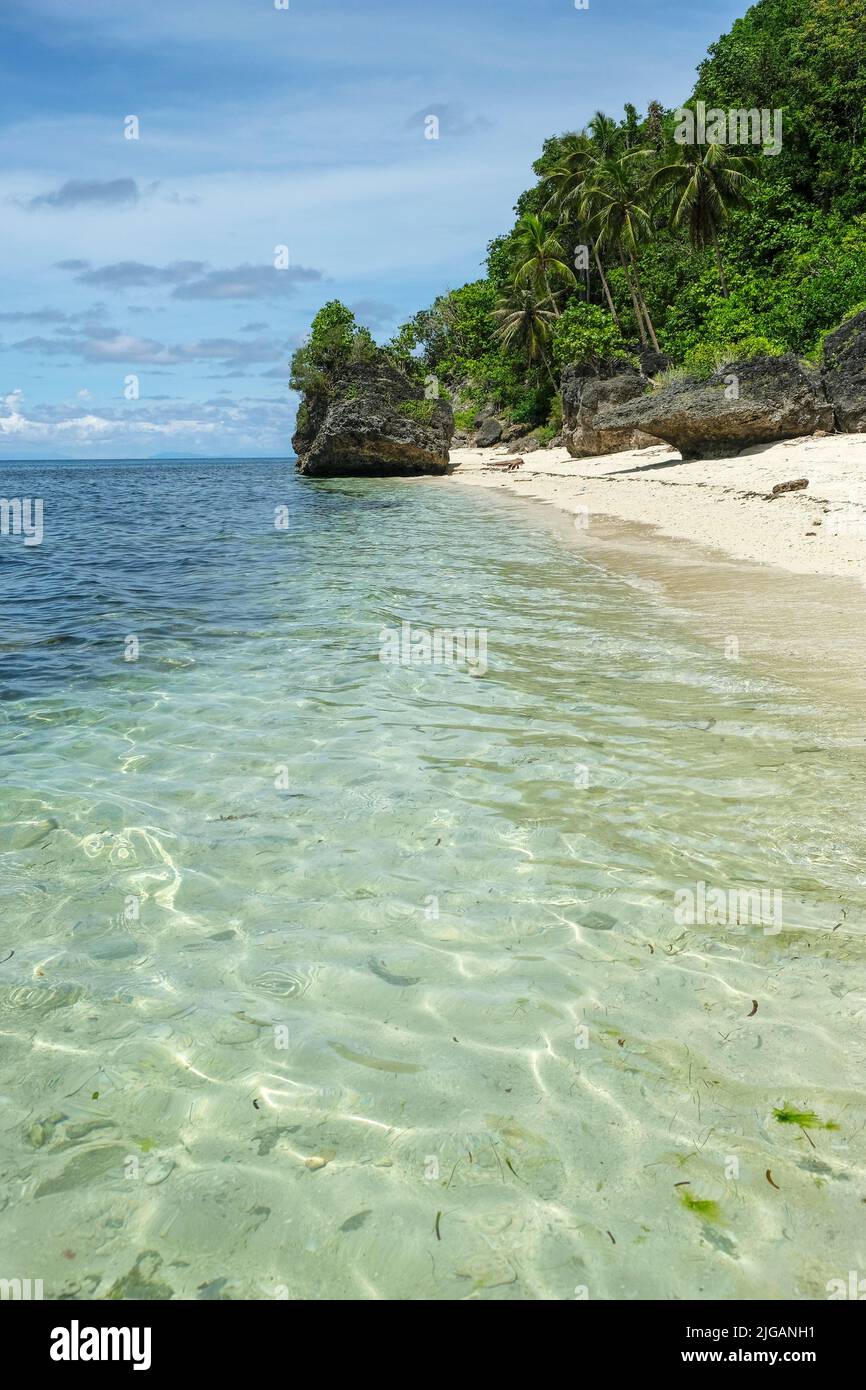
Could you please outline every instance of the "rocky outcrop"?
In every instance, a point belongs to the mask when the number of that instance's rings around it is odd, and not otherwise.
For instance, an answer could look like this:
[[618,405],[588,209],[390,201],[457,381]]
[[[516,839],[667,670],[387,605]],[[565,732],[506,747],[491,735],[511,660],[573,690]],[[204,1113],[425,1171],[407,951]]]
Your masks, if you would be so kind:
[[444,400],[425,400],[423,392],[386,361],[350,365],[324,395],[303,402],[292,443],[298,458],[296,468],[303,474],[321,477],[403,475],[442,473],[449,467],[449,448],[455,427],[451,408]]
[[496,418],[488,417],[483,420],[476,436],[475,445],[480,448],[491,447],[499,442],[502,437],[503,429],[502,425]]
[[563,439],[573,457],[588,457],[656,444],[658,440],[642,430],[630,425],[620,427],[609,423],[610,413],[618,407],[641,397],[649,387],[649,381],[638,370],[621,363],[604,364],[594,373],[578,367],[566,367],[562,375]]
[[708,458],[728,456],[750,446],[833,429],[833,409],[825,397],[820,374],[790,354],[778,357],[763,357],[731,362],[704,382],[689,377],[645,393],[603,414],[608,429],[639,430],[663,440],[681,452],[683,458]]
[[512,442],[523,437],[528,433],[526,423],[515,423],[505,426],[502,430],[500,442],[504,444]]
[[849,432],[866,432],[866,310],[854,316],[825,339],[822,369],[822,377],[826,394],[833,407],[838,429]]

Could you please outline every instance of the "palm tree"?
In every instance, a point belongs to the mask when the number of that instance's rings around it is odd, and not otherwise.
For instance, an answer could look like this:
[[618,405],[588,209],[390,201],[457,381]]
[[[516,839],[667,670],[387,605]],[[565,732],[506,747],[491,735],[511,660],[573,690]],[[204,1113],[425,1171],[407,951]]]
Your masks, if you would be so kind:
[[555,320],[554,311],[545,307],[546,301],[539,300],[532,287],[515,284],[509,295],[502,297],[492,315],[497,320],[496,337],[504,347],[521,347],[530,363],[540,360],[544,365],[554,390],[559,390],[545,349],[549,341],[551,328]]
[[[564,151],[557,164],[550,169],[543,181],[548,195],[545,210],[553,213],[564,222],[576,224],[579,236],[587,236],[608,308],[618,328],[620,324],[595,239],[587,232],[585,222],[581,222],[580,209],[585,189],[595,158],[593,143],[586,131],[578,135],[566,137]],[[589,283],[587,270],[587,298],[589,298]]]
[[616,156],[621,152],[623,143],[623,135],[615,118],[608,115],[598,109],[590,119],[587,128],[597,154],[602,159]]
[[518,285],[527,282],[542,282],[555,317],[559,317],[560,312],[551,283],[551,275],[572,285],[577,285],[574,273],[564,260],[566,253],[556,234],[546,222],[533,213],[525,213],[516,224],[514,234],[514,246],[518,264],[514,279]]
[[640,162],[651,153],[644,148],[599,161],[594,167],[584,191],[582,211],[600,246],[610,245],[618,254],[630,291],[641,341],[646,346],[648,333],[655,350],[659,350],[658,342],[642,289],[638,265],[639,248],[651,232],[652,224],[639,171]]
[[624,107],[625,119],[623,125],[623,141],[626,149],[637,147],[640,143],[639,116],[636,108],[632,102],[625,102]]
[[754,156],[733,154],[724,145],[711,143],[704,146],[678,145],[671,153],[670,161],[657,170],[650,181],[650,191],[660,195],[660,202],[669,204],[671,225],[676,228],[686,227],[691,246],[701,252],[711,246],[714,250],[722,295],[727,298],[729,294],[718,237],[734,208],[747,206],[753,185],[756,162]]
[[647,136],[656,149],[660,151],[663,141],[664,115],[664,109],[657,100],[649,101],[647,109]]

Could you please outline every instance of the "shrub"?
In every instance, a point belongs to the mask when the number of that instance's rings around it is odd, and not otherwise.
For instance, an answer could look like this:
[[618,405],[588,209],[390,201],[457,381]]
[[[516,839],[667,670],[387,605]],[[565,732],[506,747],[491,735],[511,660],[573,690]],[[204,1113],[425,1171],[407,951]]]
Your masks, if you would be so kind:
[[771,357],[780,355],[785,351],[782,346],[763,337],[753,335],[725,345],[709,343],[699,345],[689,350],[685,355],[683,365],[685,373],[701,379],[707,379],[726,365],[734,361],[763,356]]
[[367,331],[358,329],[352,312],[337,299],[324,305],[313,319],[308,340],[292,356],[289,387],[307,395],[322,394],[349,360],[356,336]]
[[467,409],[467,410],[456,412],[454,418],[456,428],[460,431],[466,433],[473,432],[475,419],[477,413],[475,409]]
[[543,423],[547,419],[553,392],[549,383],[544,382],[534,387],[528,386],[514,398],[511,407],[512,422],[532,426]]
[[423,400],[407,400],[401,403],[397,407],[398,412],[414,420],[419,423],[430,424],[434,413],[437,401],[425,399]]
[[652,389],[661,389],[676,382],[691,377],[696,373],[683,365],[674,365],[656,374],[652,379]]
[[610,314],[598,306],[574,299],[558,319],[553,329],[552,346],[554,362],[560,370],[568,365],[586,365],[627,355],[619,330]]

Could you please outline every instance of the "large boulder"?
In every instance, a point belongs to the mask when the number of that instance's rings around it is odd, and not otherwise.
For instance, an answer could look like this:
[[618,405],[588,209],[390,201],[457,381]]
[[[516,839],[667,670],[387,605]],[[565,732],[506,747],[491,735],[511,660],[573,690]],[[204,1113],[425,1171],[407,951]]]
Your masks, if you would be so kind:
[[826,399],[819,373],[790,354],[778,357],[745,359],[725,365],[705,382],[688,377],[644,394],[604,413],[607,428],[642,430],[670,444],[686,458],[726,457],[750,446],[833,429],[833,409]]
[[834,409],[837,424],[840,430],[851,432],[866,432],[866,310],[855,315],[825,339],[822,373],[825,392]]
[[502,424],[496,418],[490,417],[484,419],[476,436],[475,445],[480,448],[491,447],[499,442],[502,436],[503,430]]
[[425,400],[422,391],[385,360],[350,365],[325,394],[303,402],[293,443],[299,473],[320,477],[440,474],[449,468],[449,446],[455,429],[451,407],[443,400]]
[[642,396],[649,386],[648,380],[637,370],[621,363],[602,366],[602,376],[575,366],[566,367],[563,372],[561,386],[563,414],[563,437],[570,454],[577,458],[601,455],[655,444],[659,441],[633,426],[618,427],[608,424],[610,411]]

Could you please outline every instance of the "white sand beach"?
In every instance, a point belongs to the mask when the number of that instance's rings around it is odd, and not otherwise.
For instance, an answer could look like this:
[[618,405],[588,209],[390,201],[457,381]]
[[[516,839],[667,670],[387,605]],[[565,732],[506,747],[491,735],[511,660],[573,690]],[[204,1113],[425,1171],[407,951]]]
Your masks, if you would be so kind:
[[[576,517],[578,529],[593,527],[593,519],[610,518],[652,526],[662,535],[720,551],[736,559],[772,565],[800,574],[847,577],[866,585],[866,434],[801,438],[751,449],[731,458],[683,462],[677,452],[663,445],[591,458],[573,459],[564,447],[527,453],[520,468],[512,472],[491,466],[515,455],[513,447],[452,449],[453,480],[467,484],[500,488],[547,502]],[[805,478],[808,487],[769,498],[774,485]]]

